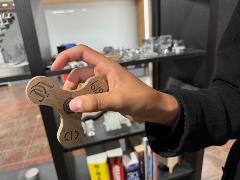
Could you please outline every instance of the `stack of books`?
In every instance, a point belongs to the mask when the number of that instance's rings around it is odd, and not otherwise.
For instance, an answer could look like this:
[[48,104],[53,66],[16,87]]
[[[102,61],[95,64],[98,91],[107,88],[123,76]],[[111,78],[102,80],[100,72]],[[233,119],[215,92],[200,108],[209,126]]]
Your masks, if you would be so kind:
[[[179,157],[177,157],[173,160],[174,159],[164,158],[160,157],[151,150],[148,144],[147,137],[143,137],[141,143],[137,145],[133,145],[131,150],[124,150],[121,147],[108,150],[104,152],[92,155],[87,157],[87,161],[88,165],[89,173],[92,180],[157,180],[159,175],[158,164],[162,163],[169,168],[170,173],[172,173],[174,167],[179,161]],[[174,161],[174,164],[170,163]]]

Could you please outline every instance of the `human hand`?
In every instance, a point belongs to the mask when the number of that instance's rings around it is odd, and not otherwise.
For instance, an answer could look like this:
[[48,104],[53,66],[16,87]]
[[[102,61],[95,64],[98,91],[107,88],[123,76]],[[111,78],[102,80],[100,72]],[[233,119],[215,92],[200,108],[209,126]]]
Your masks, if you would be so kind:
[[116,62],[109,60],[101,54],[84,45],[80,45],[64,51],[58,55],[51,68],[52,71],[56,71],[61,69],[68,64],[68,62],[75,60],[81,60],[93,66],[86,68],[79,68],[72,70],[64,85],[63,89],[68,90],[73,90],[77,88],[79,84],[85,82],[90,77],[95,75],[104,79],[108,82],[109,92],[94,94],[83,95],[75,98],[69,104],[71,110],[75,112],[84,112],[105,111],[109,110],[119,112],[132,120],[140,122],[148,121],[169,125],[173,124],[176,118],[179,108],[177,100],[172,96],[155,90],[145,84],[132,74]]

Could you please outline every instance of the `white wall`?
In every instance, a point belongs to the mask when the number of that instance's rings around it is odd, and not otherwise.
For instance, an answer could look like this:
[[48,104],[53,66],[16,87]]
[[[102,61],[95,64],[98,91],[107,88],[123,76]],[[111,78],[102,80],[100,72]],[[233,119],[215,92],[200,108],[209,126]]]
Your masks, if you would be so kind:
[[46,5],[45,8],[46,17],[49,34],[50,41],[52,50],[52,54],[56,54],[57,50],[56,49],[57,46],[64,43],[70,43],[85,44],[91,47],[100,51],[105,46],[123,47],[129,48],[137,46],[137,30],[136,11],[136,7],[135,0],[92,0],[87,2],[85,1],[78,3],[72,4],[50,5]]

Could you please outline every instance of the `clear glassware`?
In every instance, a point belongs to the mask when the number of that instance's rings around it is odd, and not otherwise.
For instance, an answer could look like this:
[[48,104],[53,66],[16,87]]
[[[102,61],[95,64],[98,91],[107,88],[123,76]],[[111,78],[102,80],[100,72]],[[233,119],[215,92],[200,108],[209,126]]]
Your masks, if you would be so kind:
[[172,41],[172,36],[170,35],[161,35],[159,38],[159,53],[162,55],[167,55],[170,51],[171,46],[172,48],[173,39]]
[[122,58],[123,61],[131,61],[136,60],[140,58],[140,50],[137,48],[133,48],[131,49],[126,49],[124,50],[124,54]]
[[173,47],[180,46],[185,46],[184,40],[173,40]]
[[173,53],[178,54],[183,53],[186,49],[186,48],[185,44],[183,40],[173,40],[173,44],[172,51]]
[[85,121],[85,131],[87,136],[90,137],[95,136],[96,133],[95,132],[94,121],[92,120],[89,120]]
[[103,48],[103,53],[105,56],[106,57],[114,61],[117,61],[122,60],[123,54],[123,52],[118,48],[116,49],[111,46],[107,47],[107,46]]
[[147,54],[152,53],[154,52],[154,48],[153,39],[151,38],[149,39],[143,39],[142,46],[143,53]]
[[159,37],[155,37],[151,38],[153,39],[153,51],[158,53],[158,50],[160,46],[159,42],[158,38],[159,40]]
[[157,53],[154,52],[155,46],[155,45],[159,46],[158,45],[154,43],[156,42],[155,39],[157,38],[152,38],[148,39],[143,39],[143,41],[141,49],[141,57],[143,58],[147,58],[157,56]]

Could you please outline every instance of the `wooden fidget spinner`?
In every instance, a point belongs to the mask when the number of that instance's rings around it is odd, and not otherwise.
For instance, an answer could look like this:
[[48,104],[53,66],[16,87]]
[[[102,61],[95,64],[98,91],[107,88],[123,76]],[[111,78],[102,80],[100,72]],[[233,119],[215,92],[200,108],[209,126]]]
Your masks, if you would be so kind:
[[108,92],[108,85],[106,81],[95,76],[88,79],[83,86],[79,89],[72,91],[68,91],[60,89],[50,78],[43,76],[38,76],[31,79],[28,83],[26,87],[26,93],[29,99],[34,103],[40,105],[44,105],[53,107],[61,116],[61,122],[57,134],[57,138],[60,143],[64,146],[69,148],[80,144],[82,138],[84,134],[83,129],[81,125],[81,121],[82,113],[78,113],[72,112],[69,108],[69,103],[73,98],[81,95],[99,93]]

